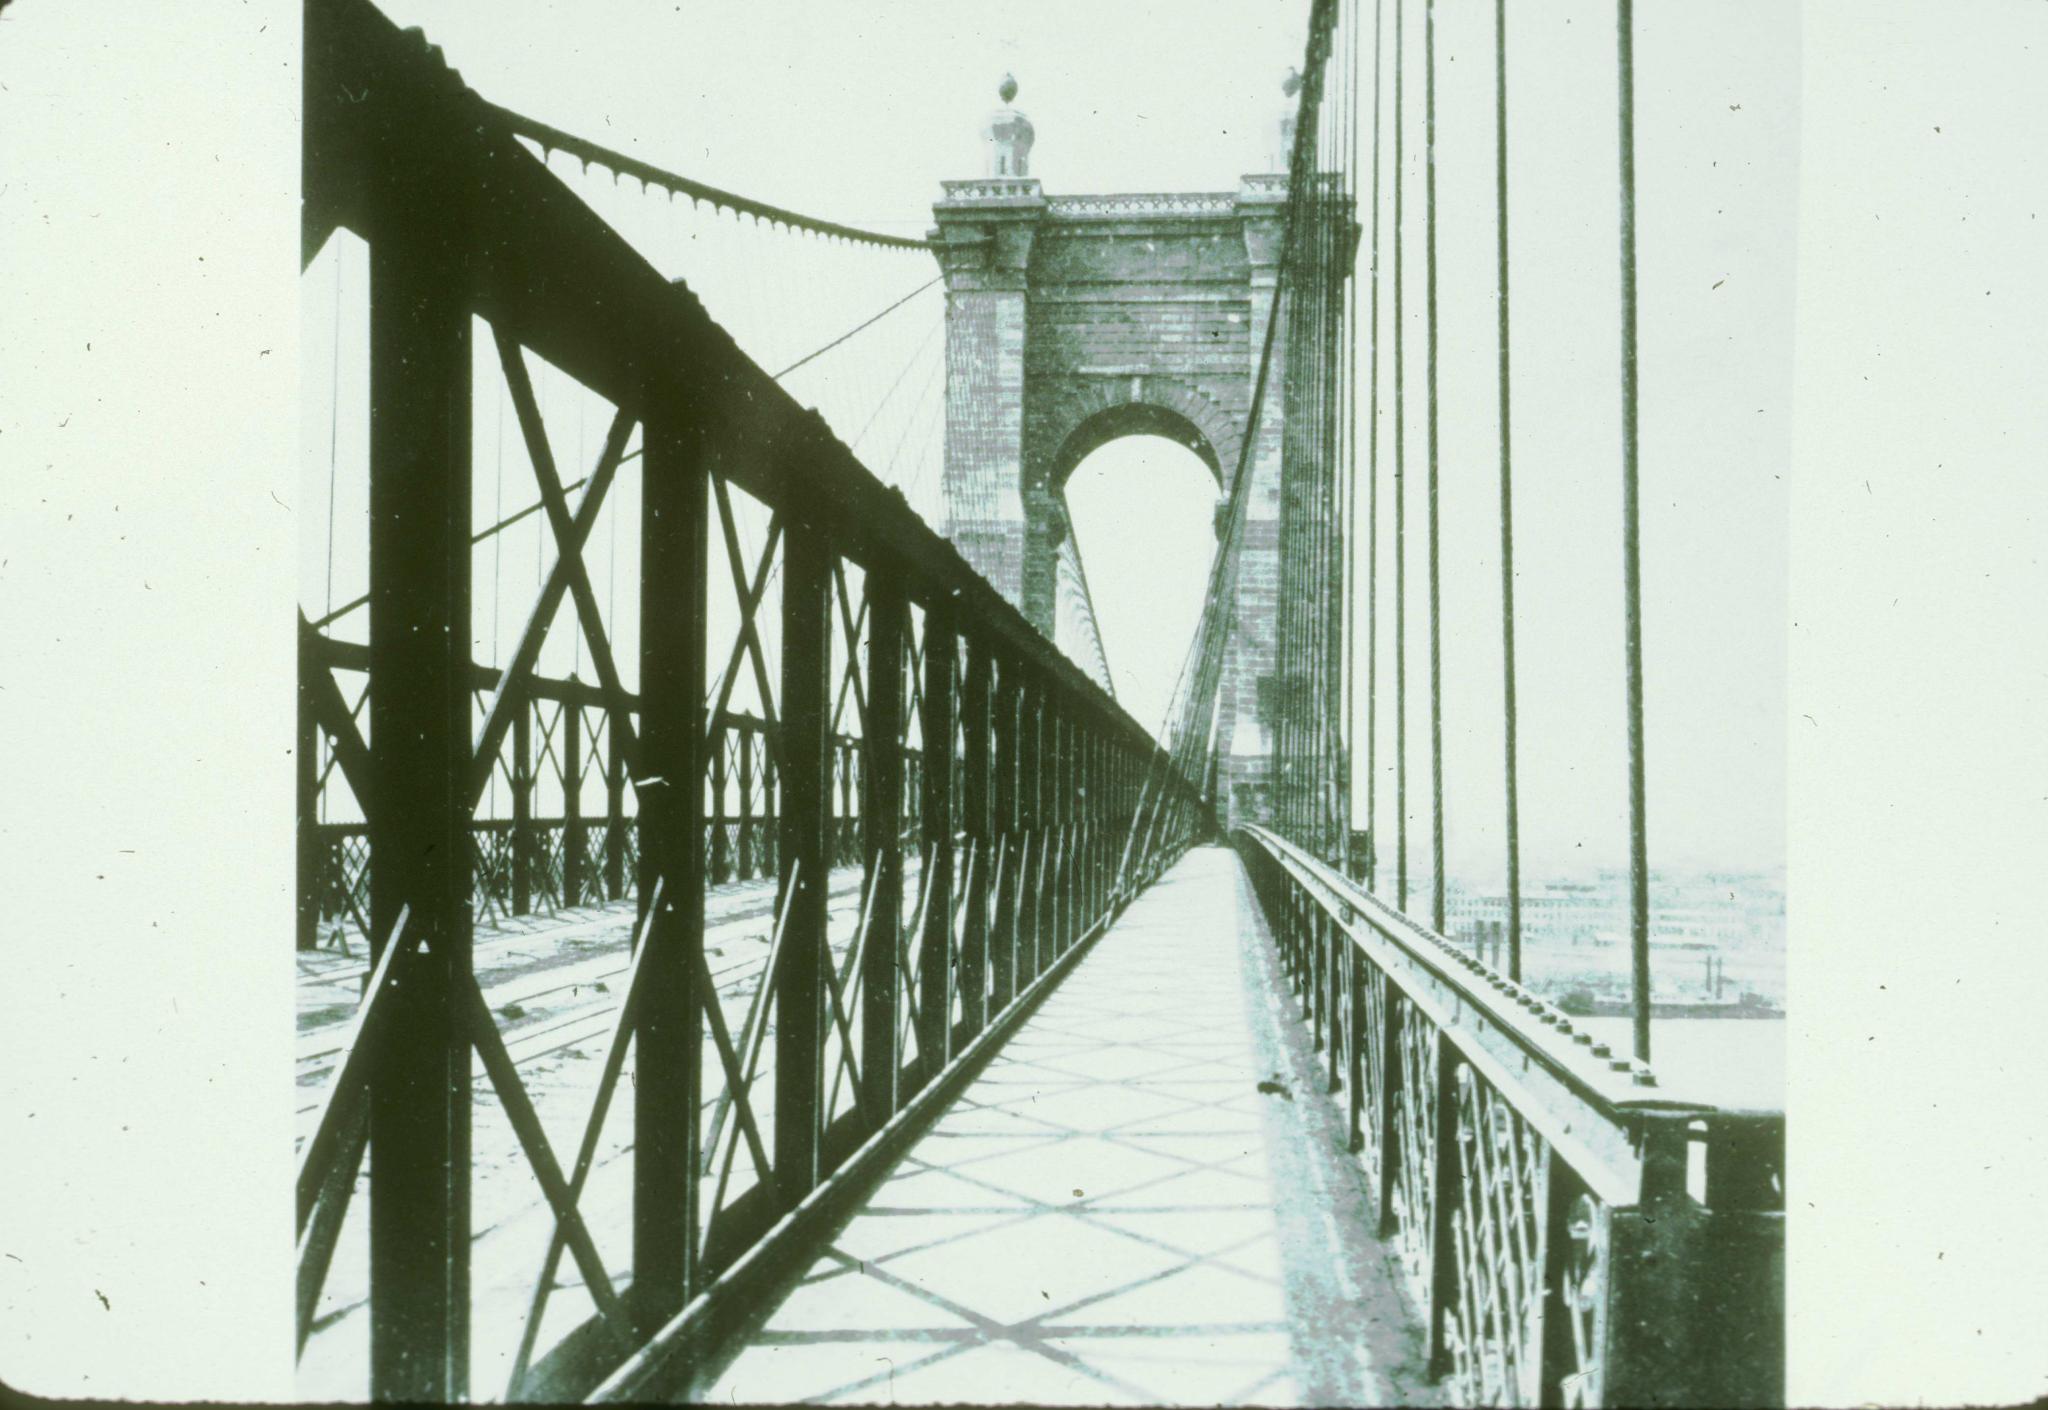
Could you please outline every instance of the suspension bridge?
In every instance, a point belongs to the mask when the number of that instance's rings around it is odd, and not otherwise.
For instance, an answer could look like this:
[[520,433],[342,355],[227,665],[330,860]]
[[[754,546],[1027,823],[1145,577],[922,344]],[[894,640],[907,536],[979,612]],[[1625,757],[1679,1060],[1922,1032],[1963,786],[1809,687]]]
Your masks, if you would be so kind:
[[[1621,504],[1630,833],[1626,1042],[1525,984],[1517,793],[1505,6],[1495,0],[1499,529],[1507,900],[1490,952],[1447,927],[1440,601],[1435,9],[1425,0],[1313,0],[1285,95],[1280,163],[1224,192],[1058,196],[1030,172],[1034,132],[1006,81],[981,174],[944,182],[927,235],[884,234],[747,198],[500,106],[366,0],[313,0],[306,9],[303,281],[324,332],[329,416],[308,431],[328,498],[299,621],[299,1376],[317,1399],[884,1399],[1126,1403],[1772,1404],[1783,1400],[1783,1110],[1710,1100],[1651,1067],[1653,988],[1639,587],[1632,13],[1617,4]],[[1127,435],[1166,436],[1199,458],[1218,490],[1213,566],[1165,720],[1137,720],[1121,702],[1063,487],[1090,452]],[[1380,371],[1422,358],[1425,425],[1396,396],[1383,448]],[[1409,730],[1428,734],[1431,835],[1410,839]],[[1408,347],[1403,261],[1427,264],[1426,346]],[[1423,189],[1406,177],[1412,83],[1424,85]],[[1410,721],[1409,632],[1425,638],[1427,722]],[[1393,715],[1395,797],[1375,794],[1383,710]],[[1410,553],[1422,556],[1428,601],[1408,602]],[[1417,469],[1426,531],[1408,542]],[[1419,251],[1401,207],[1424,203]]]

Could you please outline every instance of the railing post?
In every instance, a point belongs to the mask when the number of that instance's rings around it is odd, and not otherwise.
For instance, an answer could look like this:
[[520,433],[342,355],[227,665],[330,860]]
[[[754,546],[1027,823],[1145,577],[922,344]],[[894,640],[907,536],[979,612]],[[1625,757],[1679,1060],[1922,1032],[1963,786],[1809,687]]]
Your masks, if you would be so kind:
[[513,705],[514,770],[512,784],[513,826],[513,906],[515,915],[527,915],[532,909],[532,865],[536,851],[532,815],[533,767],[532,750],[532,724],[535,705],[531,697],[521,687]]
[[624,862],[625,819],[624,810],[625,774],[624,737],[627,720],[623,711],[613,711],[607,719],[607,821],[604,852],[605,898],[613,902],[625,896]]
[[1377,1110],[1373,1113],[1379,1154],[1376,1198],[1380,1238],[1394,1238],[1398,1229],[1396,1202],[1400,1168],[1399,1139],[1400,1108],[1405,1086],[1404,1066],[1402,1060],[1403,1026],[1411,1021],[1394,985],[1389,983],[1383,996],[1382,1029],[1380,1034],[1381,1078],[1376,1096]]
[[1304,896],[1302,903],[1302,922],[1300,926],[1304,1008],[1308,1009],[1314,1050],[1321,1052],[1327,1048],[1326,1015],[1324,984],[1324,917],[1321,907]]
[[1344,1086],[1345,1056],[1355,1044],[1355,1035],[1345,1001],[1347,991],[1345,956],[1349,951],[1348,938],[1334,916],[1328,916],[1324,928],[1324,962],[1327,1023],[1330,1041],[1329,1052],[1328,1090],[1334,1094]]
[[1369,982],[1355,947],[1347,939],[1345,946],[1347,1004],[1350,1016],[1348,1024],[1349,1041],[1347,1050],[1350,1088],[1347,1125],[1349,1150],[1355,1154],[1362,1151],[1364,1143],[1363,1120],[1365,1115],[1366,1047],[1374,1038],[1368,1019],[1370,1008],[1367,986]]
[[705,607],[708,564],[707,476],[702,442],[686,428],[651,418],[645,430],[641,562],[641,755],[639,893],[643,909],[658,880],[662,885],[660,910],[647,918],[635,1034],[633,1300],[635,1320],[648,1333],[672,1316],[695,1289],[704,1004],[717,998],[700,992],[696,977],[703,945],[704,882],[701,840],[705,738]]
[[868,600],[867,711],[863,734],[861,821],[865,870],[871,890],[869,931],[862,961],[862,1016],[859,1067],[869,1119],[878,1125],[896,1112],[898,1088],[897,1025],[903,979],[898,960],[901,943],[903,766],[904,684],[908,607],[899,576],[873,568],[865,574],[864,589]]
[[1708,1206],[1692,1200],[1687,1185],[1691,1119],[1676,1113],[1641,1116],[1642,1183],[1636,1208],[1612,1210],[1607,1219],[1604,1345],[1599,1369],[1602,1403],[1753,1406],[1784,1404],[1783,1212],[1746,1207],[1739,1181],[1733,1188],[1713,1175],[1716,1157],[1742,1157],[1730,1151],[1708,1150]]
[[569,691],[565,696],[562,715],[564,736],[562,866],[563,908],[571,908],[582,904],[584,891],[585,853],[581,809],[583,771],[582,746],[582,708]]
[[924,916],[921,940],[917,1085],[927,1083],[948,1061],[954,986],[952,931],[954,880],[953,755],[957,640],[949,611],[929,607],[924,618],[922,701],[920,707],[922,746],[920,824],[923,855]]
[[371,1068],[369,1230],[370,1398],[382,1401],[457,1402],[467,1398],[469,1349],[471,1046],[464,999],[471,964],[470,765],[471,315],[460,300],[466,281],[442,257],[393,231],[371,245],[369,569],[370,705],[374,812],[369,822],[373,964],[407,906],[423,941],[404,965],[382,1051]]
[[991,659],[985,639],[975,635],[966,641],[967,659],[963,693],[962,819],[970,861],[962,924],[959,983],[962,999],[961,1042],[970,1041],[982,1031],[986,1018],[989,987],[990,894],[996,859],[991,807],[992,700]]
[[1465,1177],[1459,1138],[1458,1070],[1460,1061],[1454,1045],[1438,1033],[1435,1042],[1434,1080],[1435,1084],[1430,1245],[1431,1259],[1430,1298],[1430,1366],[1432,1375],[1442,1376],[1451,1370],[1450,1330],[1457,1296],[1457,1261],[1454,1223],[1461,1205],[1461,1183]]
[[[1546,1406],[1606,1401],[1583,1394],[1573,1395],[1566,1381],[1583,1375],[1588,1368],[1577,1366],[1578,1340],[1572,1320],[1581,1314],[1579,1276],[1584,1270],[1574,1265],[1575,1239],[1571,1228],[1575,1204],[1583,1196],[1568,1163],[1552,1148],[1547,1148],[1542,1234],[1543,1300],[1538,1376],[1538,1404]],[[1595,1362],[1605,1351],[1598,1343],[1596,1327],[1596,1344],[1588,1350]],[[1586,1229],[1586,1247],[1594,1246],[1594,1229]]]
[[989,944],[989,962],[991,970],[990,1015],[999,1014],[1009,1003],[1015,986],[1018,937],[1017,901],[1023,848],[1018,826],[1018,748],[1020,693],[1016,667],[1011,659],[1002,660],[994,688],[993,717],[993,760],[995,887],[994,907]]
[[833,550],[821,528],[793,521],[784,535],[779,772],[779,870],[785,902],[784,953],[776,980],[774,1150],[775,1178],[783,1210],[792,1209],[818,1182],[825,1013],[824,966],[830,961],[826,925],[832,770],[830,643]]

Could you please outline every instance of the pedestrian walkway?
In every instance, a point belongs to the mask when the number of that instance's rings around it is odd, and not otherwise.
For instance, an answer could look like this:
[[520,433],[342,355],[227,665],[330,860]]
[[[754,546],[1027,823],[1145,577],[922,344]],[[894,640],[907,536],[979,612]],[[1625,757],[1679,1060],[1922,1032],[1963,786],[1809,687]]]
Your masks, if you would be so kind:
[[839,1231],[829,1247],[701,1395],[706,1402],[1365,1405],[1430,1403],[1423,1336],[1384,1247],[1373,1240],[1362,1183],[1236,854],[1216,846],[1196,850],[1140,897]]

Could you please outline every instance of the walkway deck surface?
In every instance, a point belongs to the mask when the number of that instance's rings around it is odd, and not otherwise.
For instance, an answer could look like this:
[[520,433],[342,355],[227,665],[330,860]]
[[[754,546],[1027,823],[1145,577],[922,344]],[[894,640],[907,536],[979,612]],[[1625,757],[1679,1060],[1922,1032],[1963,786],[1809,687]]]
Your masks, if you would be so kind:
[[701,1398],[709,1402],[1370,1405],[1431,1403],[1422,1330],[1398,1291],[1389,1252],[1372,1239],[1361,1179],[1236,856],[1222,848],[1193,851],[1129,909],[856,1213]]

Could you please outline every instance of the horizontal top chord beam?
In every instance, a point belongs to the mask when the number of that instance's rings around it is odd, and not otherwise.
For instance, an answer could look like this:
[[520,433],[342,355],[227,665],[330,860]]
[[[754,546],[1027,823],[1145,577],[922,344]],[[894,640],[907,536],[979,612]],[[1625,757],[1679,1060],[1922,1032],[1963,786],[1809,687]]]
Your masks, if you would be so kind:
[[[313,253],[341,225],[369,240],[462,240],[452,255],[470,309],[616,405],[646,413],[652,403],[682,404],[705,429],[719,473],[790,519],[829,530],[836,548],[869,570],[895,574],[915,603],[947,603],[964,629],[988,635],[997,650],[1055,683],[1115,733],[1150,746],[1142,726],[1057,650],[894,491],[874,477],[816,414],[803,408],[737,346],[685,286],[671,284],[522,145],[500,111],[469,90],[421,36],[402,32],[366,0],[323,0],[308,12],[305,249]],[[431,211],[409,198],[432,193]],[[467,220],[447,220],[450,208],[464,210]]]

